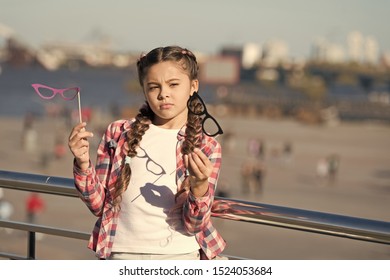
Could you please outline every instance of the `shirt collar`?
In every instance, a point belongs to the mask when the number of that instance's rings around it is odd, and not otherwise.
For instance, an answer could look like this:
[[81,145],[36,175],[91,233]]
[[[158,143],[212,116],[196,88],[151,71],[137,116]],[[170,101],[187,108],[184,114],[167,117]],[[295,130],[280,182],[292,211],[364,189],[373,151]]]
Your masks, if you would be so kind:
[[178,140],[180,141],[184,139],[186,134],[185,135],[186,127],[188,126],[184,125],[179,131],[177,137]]
[[[185,130],[186,132],[187,125],[185,124],[179,131],[177,137],[178,140],[180,141],[184,139],[186,135]],[[124,131],[130,130],[131,128],[131,124],[136,120],[134,119],[127,121],[124,123]]]

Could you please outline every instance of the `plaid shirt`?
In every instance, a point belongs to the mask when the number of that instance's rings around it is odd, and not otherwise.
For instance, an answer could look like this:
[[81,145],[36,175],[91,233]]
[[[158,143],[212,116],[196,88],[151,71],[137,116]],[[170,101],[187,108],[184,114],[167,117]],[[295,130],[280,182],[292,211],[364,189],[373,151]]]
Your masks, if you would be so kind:
[[[90,162],[89,168],[85,171],[81,171],[75,163],[73,170],[76,188],[80,197],[94,215],[98,217],[88,245],[89,248],[95,251],[98,258],[106,259],[110,256],[118,221],[119,210],[113,207],[113,203],[114,185],[119,176],[124,158],[126,154],[125,144],[126,142],[126,133],[130,128],[133,121],[125,120],[119,120],[110,124],[102,138],[97,153],[97,159],[95,168]],[[197,198],[190,192],[186,201],[183,206],[183,219],[185,228],[189,234],[194,235],[201,249],[201,254],[204,258],[212,259],[223,251],[226,245],[225,241],[213,226],[211,220],[211,210],[214,199],[214,194],[221,164],[221,148],[219,143],[215,139],[205,135],[203,140],[201,149],[207,155],[214,166],[213,172],[209,178],[209,190],[203,197]],[[179,189],[185,177],[185,170],[181,148],[185,138],[185,126],[178,133],[178,143],[176,151],[177,164],[176,177],[176,181]]]

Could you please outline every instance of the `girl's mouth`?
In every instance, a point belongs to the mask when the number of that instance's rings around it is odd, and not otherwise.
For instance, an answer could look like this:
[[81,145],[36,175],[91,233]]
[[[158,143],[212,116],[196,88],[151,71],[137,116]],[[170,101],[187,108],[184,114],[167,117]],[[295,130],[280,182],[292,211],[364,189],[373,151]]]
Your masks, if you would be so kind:
[[160,105],[160,109],[164,110],[169,109],[174,106],[172,105],[174,104],[165,103],[167,104],[164,104]]

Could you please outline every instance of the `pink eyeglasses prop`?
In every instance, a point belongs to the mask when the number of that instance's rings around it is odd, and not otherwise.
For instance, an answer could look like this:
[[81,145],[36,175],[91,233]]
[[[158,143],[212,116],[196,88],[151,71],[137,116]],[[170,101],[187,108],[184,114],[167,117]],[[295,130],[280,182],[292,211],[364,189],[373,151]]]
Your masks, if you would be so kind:
[[32,86],[37,94],[43,99],[49,100],[50,99],[54,98],[56,94],[60,94],[61,97],[65,100],[72,100],[77,96],[78,100],[79,120],[81,124],[82,120],[81,108],[80,93],[80,88],[78,87],[73,87],[62,89],[53,88],[45,85],[39,84],[32,84]]

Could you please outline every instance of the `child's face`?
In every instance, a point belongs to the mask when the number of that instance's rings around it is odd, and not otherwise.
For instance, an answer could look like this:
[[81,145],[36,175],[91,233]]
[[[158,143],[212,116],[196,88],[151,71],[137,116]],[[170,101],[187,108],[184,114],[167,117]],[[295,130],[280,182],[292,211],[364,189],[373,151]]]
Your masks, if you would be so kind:
[[144,80],[143,87],[146,100],[155,114],[154,124],[162,126],[166,128],[175,129],[181,128],[186,123],[188,111],[187,106],[187,101],[194,91],[198,91],[198,80],[191,81],[188,75],[178,62],[162,62],[150,67],[148,72]]

